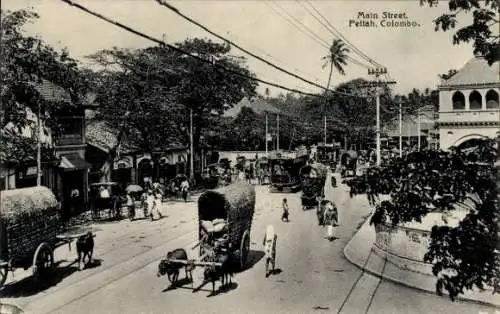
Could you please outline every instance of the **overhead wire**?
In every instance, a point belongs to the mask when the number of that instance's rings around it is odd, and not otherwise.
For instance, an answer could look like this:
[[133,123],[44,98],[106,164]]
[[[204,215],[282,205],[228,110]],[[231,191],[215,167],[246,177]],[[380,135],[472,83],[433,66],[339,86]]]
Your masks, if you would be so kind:
[[322,90],[326,90],[326,88],[316,83],[302,77],[270,62],[267,60],[251,52],[230,40],[212,31],[208,28],[200,23],[184,14],[178,9],[169,4],[164,0],[156,0],[156,2],[165,7],[171,10],[184,19],[204,30],[217,38],[222,40],[226,42],[232,46],[255,58],[276,69],[280,71],[296,78],[313,86],[321,88]]
[[332,25],[326,17],[308,0],[306,0],[306,1],[317,14],[329,25],[331,29],[330,31],[334,34],[338,34],[338,37],[348,44],[353,49],[362,57],[373,65],[377,67],[385,67],[385,66],[375,61],[358,48],[353,44],[344,36],[343,36],[341,32],[336,29],[334,25]]
[[[296,25],[288,19],[287,20],[291,25],[298,29],[323,47],[328,50],[330,49],[330,43],[323,38],[316,34],[311,28],[306,25],[282,6],[278,4],[276,0],[270,0],[288,16],[295,21]],[[355,64],[368,69],[371,67],[364,64],[358,60],[350,56],[348,56],[345,58]],[[270,6],[277,14],[283,16],[278,12],[271,6]],[[307,30],[307,33],[303,32]]]
[[[83,11],[98,18],[125,30],[138,36],[156,43],[163,47],[167,47],[182,54],[206,63],[210,63],[213,66],[219,68],[224,71],[271,86],[296,93],[316,97],[323,97],[322,95],[314,94],[291,88],[275,83],[256,78],[228,68],[212,60],[209,60],[199,55],[188,52],[176,46],[166,43],[163,41],[143,33],[121,23],[104,16],[101,14],[93,11],[71,0],[60,0]],[[333,93],[347,95],[345,96],[361,97],[357,95],[351,95],[330,90]]]

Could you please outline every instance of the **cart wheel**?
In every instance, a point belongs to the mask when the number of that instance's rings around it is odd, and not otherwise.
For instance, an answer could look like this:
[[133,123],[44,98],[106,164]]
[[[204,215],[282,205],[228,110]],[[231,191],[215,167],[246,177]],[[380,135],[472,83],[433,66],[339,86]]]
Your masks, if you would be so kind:
[[246,264],[250,248],[250,242],[249,233],[247,229],[243,234],[240,246],[240,268],[243,270]]
[[0,267],[0,287],[2,287],[5,282],[7,278],[8,270],[8,266],[6,265],[7,266]]
[[43,276],[48,274],[54,267],[54,260],[53,251],[51,247],[46,243],[40,244],[35,252],[33,262],[33,273],[35,277],[39,278]]

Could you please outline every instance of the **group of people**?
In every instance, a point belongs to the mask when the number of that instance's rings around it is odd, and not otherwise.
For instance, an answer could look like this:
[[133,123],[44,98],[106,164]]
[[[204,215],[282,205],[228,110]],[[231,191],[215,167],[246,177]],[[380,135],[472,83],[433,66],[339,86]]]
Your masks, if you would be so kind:
[[[160,184],[156,183],[151,184],[146,184],[146,190],[140,197],[142,207],[145,218],[150,218],[152,221],[157,220],[163,217],[161,210],[162,206],[163,196],[163,192],[160,187]],[[136,216],[135,207],[135,200],[132,192],[128,191],[126,195],[126,207],[128,208],[130,220],[134,220]],[[187,202],[190,185],[187,179],[182,182],[180,188],[184,202]]]

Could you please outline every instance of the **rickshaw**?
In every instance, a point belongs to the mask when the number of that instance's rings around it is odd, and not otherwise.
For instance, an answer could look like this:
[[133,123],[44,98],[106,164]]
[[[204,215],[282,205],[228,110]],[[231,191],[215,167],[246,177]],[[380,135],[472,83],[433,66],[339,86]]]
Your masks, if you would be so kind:
[[327,173],[327,169],[325,165],[319,163],[315,163],[315,164],[303,166],[300,171],[301,182],[302,184],[302,193],[301,198],[302,206],[303,210],[309,209],[317,205],[318,205],[318,200],[324,198],[324,189],[326,181]]
[[51,190],[46,187],[41,186],[18,189],[0,191],[0,288],[5,282],[9,271],[19,268],[27,269],[32,268],[34,279],[43,280],[49,278],[55,266],[54,259],[54,249],[65,244],[70,245],[73,240],[88,234],[93,235],[88,228],[70,229],[64,226],[61,215],[60,206]]
[[[105,182],[103,183],[94,183],[90,185],[90,202],[92,210],[93,218],[97,219],[101,218],[102,210],[108,210],[108,217],[112,217],[116,219],[121,219],[121,208],[125,205],[126,201],[125,190],[121,184],[114,182]],[[110,197],[102,198],[100,194],[102,188],[107,189]]]

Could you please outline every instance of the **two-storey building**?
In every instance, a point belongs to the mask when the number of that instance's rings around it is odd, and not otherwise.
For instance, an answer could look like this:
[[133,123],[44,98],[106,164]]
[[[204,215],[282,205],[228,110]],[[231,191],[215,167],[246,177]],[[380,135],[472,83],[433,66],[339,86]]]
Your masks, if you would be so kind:
[[[73,104],[69,93],[61,87],[46,80],[34,87],[47,102],[65,103],[53,116],[40,117],[42,125],[48,125],[49,120],[57,121],[55,128],[43,127],[44,131],[41,142],[52,147],[56,160],[49,163],[42,160],[42,185],[49,187],[60,200],[64,208],[71,196],[71,191],[78,190],[76,198],[73,203],[79,203],[83,209],[88,201],[88,172],[91,165],[85,161],[85,108],[92,107],[92,100],[89,96],[79,105]],[[30,156],[29,161],[12,166],[6,165],[2,172],[6,174],[4,189],[12,189],[36,185],[37,169],[36,156]],[[19,135],[36,139],[38,126],[35,124],[28,129],[21,129]],[[28,121],[38,121],[36,114],[28,110]]]
[[471,140],[483,138],[495,138],[500,128],[500,114],[499,99],[500,89],[499,62],[494,63],[491,67],[483,58],[473,58],[461,69],[454,75],[447,80],[442,82],[438,87],[439,93],[439,118],[440,140],[440,148],[446,150],[453,146],[459,146]]

